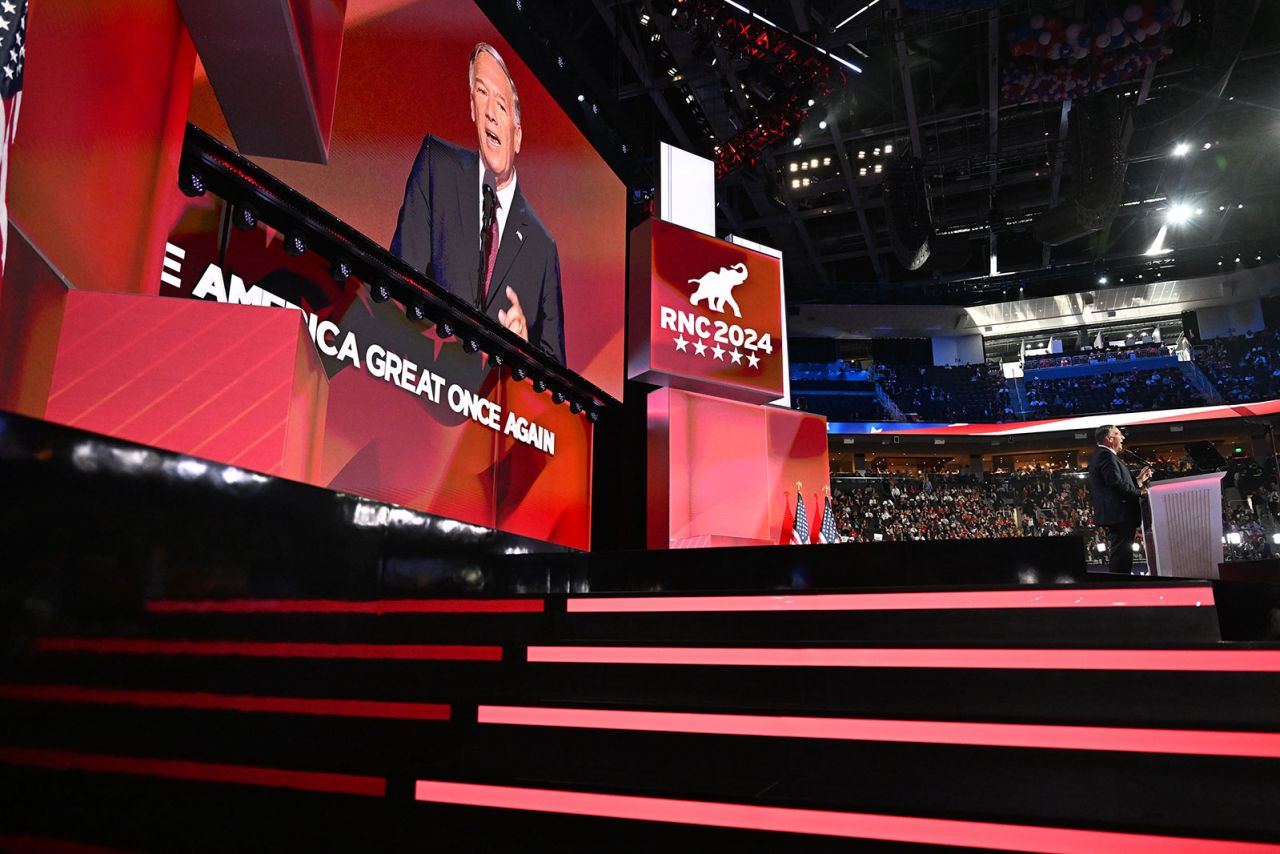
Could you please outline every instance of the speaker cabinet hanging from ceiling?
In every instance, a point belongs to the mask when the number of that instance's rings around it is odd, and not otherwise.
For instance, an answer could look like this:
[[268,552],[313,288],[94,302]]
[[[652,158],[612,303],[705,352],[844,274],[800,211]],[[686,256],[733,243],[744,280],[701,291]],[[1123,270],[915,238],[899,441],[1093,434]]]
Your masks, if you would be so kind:
[[1068,137],[1071,173],[1071,190],[1066,200],[1035,218],[1032,231],[1039,242],[1056,246],[1101,230],[1113,220],[1123,197],[1127,147],[1133,131],[1133,122],[1129,112],[1113,92],[1103,92],[1081,100],[1072,108]]
[[917,270],[927,262],[931,254],[931,241],[934,235],[924,162],[917,157],[905,155],[892,159],[888,164],[883,189],[887,223],[893,249],[898,261],[908,270]]

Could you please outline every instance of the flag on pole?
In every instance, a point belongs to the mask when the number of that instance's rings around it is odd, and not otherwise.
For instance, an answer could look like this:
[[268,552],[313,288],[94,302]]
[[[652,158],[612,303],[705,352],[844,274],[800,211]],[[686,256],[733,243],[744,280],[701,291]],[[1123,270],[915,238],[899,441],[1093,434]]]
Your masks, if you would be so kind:
[[791,540],[791,544],[808,544],[810,536],[810,527],[802,494],[797,490],[797,500]]
[[2,271],[8,246],[7,181],[9,166],[9,149],[15,137],[24,79],[27,0],[0,0],[0,184],[0,271]]
[[840,542],[840,540],[836,526],[831,499],[829,495],[824,498],[824,508],[818,532],[817,542],[823,544]]

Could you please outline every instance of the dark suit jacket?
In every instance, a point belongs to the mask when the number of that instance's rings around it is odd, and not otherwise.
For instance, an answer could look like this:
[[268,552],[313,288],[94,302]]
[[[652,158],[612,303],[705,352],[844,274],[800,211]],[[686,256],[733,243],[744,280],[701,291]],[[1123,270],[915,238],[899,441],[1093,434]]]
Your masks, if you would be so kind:
[[1103,446],[1098,446],[1090,460],[1088,476],[1095,516],[1095,524],[1100,526],[1121,525],[1138,525],[1141,519],[1140,502],[1141,491],[1130,471],[1111,450]]
[[509,286],[516,292],[526,318],[529,342],[564,363],[563,314],[559,264],[557,246],[517,186],[503,231],[487,299],[481,299],[480,246],[479,153],[427,135],[410,171],[390,251],[496,321],[499,311],[511,306],[504,289]]

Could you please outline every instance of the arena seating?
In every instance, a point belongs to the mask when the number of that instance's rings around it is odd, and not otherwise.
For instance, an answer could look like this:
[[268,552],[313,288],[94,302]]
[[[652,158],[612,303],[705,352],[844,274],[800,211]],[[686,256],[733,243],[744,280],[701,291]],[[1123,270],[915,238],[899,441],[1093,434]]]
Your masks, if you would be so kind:
[[[1026,359],[1023,379],[1004,380],[999,364],[932,366],[897,364],[878,365],[868,371],[847,361],[796,364],[791,371],[797,397],[804,398],[801,408],[826,415],[831,420],[896,420],[890,412],[863,402],[828,400],[817,403],[802,393],[820,388],[825,394],[838,398],[842,394],[869,396],[877,385],[910,421],[988,423],[1122,411],[1149,411],[1210,405],[1218,402],[1243,403],[1280,398],[1280,329],[1213,340],[1194,349],[1194,365],[1174,365],[1167,348],[1155,344]],[[1054,368],[1071,368],[1070,376],[1052,377]],[[1157,366],[1142,366],[1145,360]]]

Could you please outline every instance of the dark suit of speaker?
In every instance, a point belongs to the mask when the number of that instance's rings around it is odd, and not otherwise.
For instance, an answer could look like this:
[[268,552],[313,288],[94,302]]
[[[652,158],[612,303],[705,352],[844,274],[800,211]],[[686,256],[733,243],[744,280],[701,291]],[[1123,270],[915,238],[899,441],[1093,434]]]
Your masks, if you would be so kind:
[[480,162],[479,153],[427,135],[410,172],[390,251],[496,321],[499,311],[511,306],[504,289],[511,287],[517,295],[525,315],[529,342],[563,364],[564,360],[563,312],[558,251],[555,243],[517,186],[503,230],[487,296],[482,293],[480,245]]
[[1098,445],[1090,461],[1088,477],[1096,524],[1108,531],[1111,571],[1127,574],[1132,572],[1133,554],[1132,547],[1137,529],[1141,521],[1141,490],[1131,472],[1109,448]]

